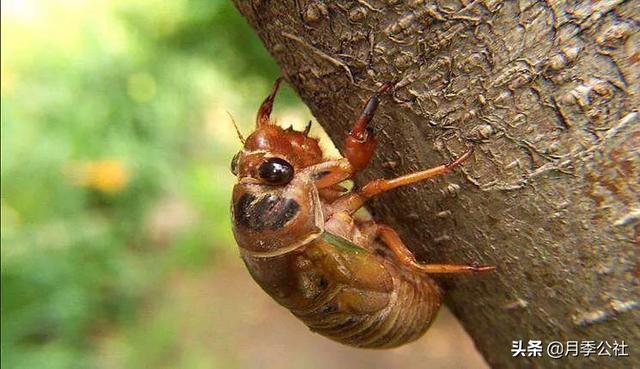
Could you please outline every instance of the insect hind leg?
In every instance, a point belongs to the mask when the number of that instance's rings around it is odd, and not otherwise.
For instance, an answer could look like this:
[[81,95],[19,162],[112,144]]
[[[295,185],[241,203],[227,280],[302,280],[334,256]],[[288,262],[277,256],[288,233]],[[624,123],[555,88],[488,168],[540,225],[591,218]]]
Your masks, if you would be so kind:
[[366,232],[375,235],[382,241],[385,246],[389,248],[400,263],[405,266],[414,271],[432,274],[461,274],[482,272],[486,272],[494,270],[496,266],[469,264],[471,265],[453,264],[423,264],[417,262],[413,254],[405,245],[395,230],[388,225],[378,224],[372,222],[365,228]]

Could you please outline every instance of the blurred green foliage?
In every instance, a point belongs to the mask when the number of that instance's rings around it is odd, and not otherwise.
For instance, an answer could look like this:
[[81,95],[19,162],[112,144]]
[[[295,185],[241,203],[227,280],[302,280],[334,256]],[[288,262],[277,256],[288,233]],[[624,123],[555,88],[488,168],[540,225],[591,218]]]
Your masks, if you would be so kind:
[[[20,1],[2,1],[2,135],[1,139],[2,223],[2,368],[83,368],[96,366],[95,338],[117,331],[134,344],[125,367],[163,367],[163,352],[176,338],[170,321],[157,323],[149,333],[137,323],[145,297],[162,293],[163,275],[179,269],[194,273],[215,263],[216,255],[235,252],[229,226],[228,201],[233,179],[228,174],[228,160],[239,145],[225,111],[231,111],[247,132],[262,95],[254,91],[267,91],[271,82],[279,73],[276,65],[230,1],[192,0],[133,0],[56,2],[42,0]],[[295,98],[289,90],[282,101],[292,104]]]

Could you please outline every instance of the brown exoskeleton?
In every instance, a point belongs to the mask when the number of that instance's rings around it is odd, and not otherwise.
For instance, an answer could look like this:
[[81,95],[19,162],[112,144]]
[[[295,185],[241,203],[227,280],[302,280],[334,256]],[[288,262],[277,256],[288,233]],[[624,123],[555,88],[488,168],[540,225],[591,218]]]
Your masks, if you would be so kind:
[[429,274],[482,272],[495,269],[491,266],[436,264],[419,264],[393,229],[386,225],[353,217],[354,213],[371,197],[400,186],[407,185],[448,173],[471,156],[471,149],[449,164],[388,180],[382,179],[374,180],[357,190],[346,192],[339,184],[366,167],[372,156],[375,144],[373,133],[368,126],[379,103],[380,96],[391,89],[391,84],[387,84],[371,97],[346,138],[344,149],[345,158],[334,160],[325,159],[316,139],[308,137],[308,128],[303,132],[280,128],[269,120],[273,102],[281,81],[279,78],[258,111],[256,130],[244,142],[244,147],[232,160],[232,171],[239,178],[232,195],[233,230],[243,259],[252,277],[266,292],[300,319],[312,330],[341,343],[357,347],[378,348],[395,347],[419,338],[430,326],[441,303],[443,293]]

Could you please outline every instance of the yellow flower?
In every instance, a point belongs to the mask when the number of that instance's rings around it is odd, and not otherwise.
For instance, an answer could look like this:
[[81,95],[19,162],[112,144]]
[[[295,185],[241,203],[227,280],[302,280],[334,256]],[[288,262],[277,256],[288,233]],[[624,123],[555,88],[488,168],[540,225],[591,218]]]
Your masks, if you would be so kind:
[[85,162],[72,164],[68,174],[73,184],[84,187],[107,193],[115,193],[121,191],[127,184],[129,180],[129,174],[122,161],[111,159],[103,160]]

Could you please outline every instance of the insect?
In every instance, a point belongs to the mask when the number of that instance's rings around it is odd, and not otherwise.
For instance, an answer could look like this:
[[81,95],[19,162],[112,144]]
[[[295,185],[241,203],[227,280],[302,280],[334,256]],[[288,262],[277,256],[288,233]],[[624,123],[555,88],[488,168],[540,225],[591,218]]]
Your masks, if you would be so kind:
[[457,159],[444,165],[392,179],[375,179],[357,190],[347,191],[339,184],[365,168],[371,159],[375,145],[374,133],[369,124],[383,94],[391,90],[392,84],[385,84],[370,98],[348,134],[344,146],[344,158],[336,160],[325,159],[316,139],[309,137],[309,125],[303,132],[281,128],[269,120],[273,103],[282,78],[274,83],[271,93],[264,101],[258,111],[255,131],[245,139],[237,132],[244,146],[233,158],[231,167],[238,180],[233,190],[232,201],[233,230],[242,258],[254,280],[274,299],[289,310],[312,330],[338,342],[356,347],[373,348],[392,348],[417,339],[429,328],[441,304],[443,293],[430,274],[483,272],[494,270],[493,266],[418,263],[392,227],[370,220],[360,219],[353,214],[370,198],[386,191],[448,173],[473,155],[471,148]]

